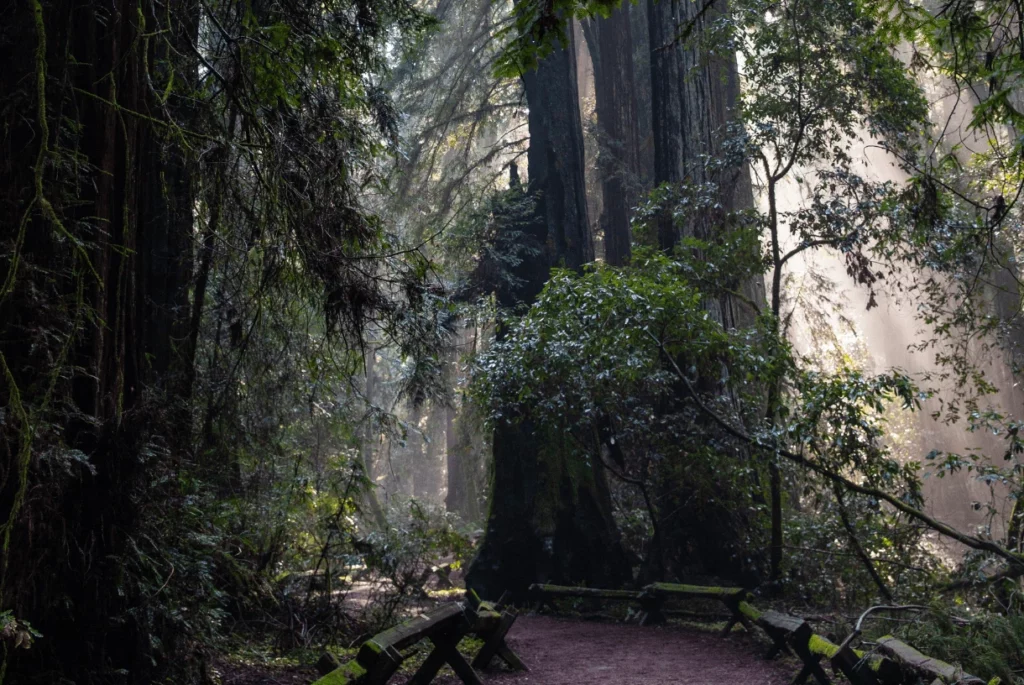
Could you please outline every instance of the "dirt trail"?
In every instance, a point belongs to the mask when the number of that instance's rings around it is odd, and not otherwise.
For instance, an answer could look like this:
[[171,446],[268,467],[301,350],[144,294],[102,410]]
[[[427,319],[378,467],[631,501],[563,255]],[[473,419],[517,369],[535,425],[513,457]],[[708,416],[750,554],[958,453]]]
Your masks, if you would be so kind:
[[[532,669],[527,674],[495,670],[481,675],[484,682],[499,685],[782,685],[789,683],[798,668],[777,661],[767,662],[761,658],[765,647],[738,632],[725,640],[713,635],[677,627],[641,627],[625,624],[588,622],[540,616],[523,616],[518,619],[509,635],[508,643]],[[454,676],[437,681],[449,685],[460,683]]]

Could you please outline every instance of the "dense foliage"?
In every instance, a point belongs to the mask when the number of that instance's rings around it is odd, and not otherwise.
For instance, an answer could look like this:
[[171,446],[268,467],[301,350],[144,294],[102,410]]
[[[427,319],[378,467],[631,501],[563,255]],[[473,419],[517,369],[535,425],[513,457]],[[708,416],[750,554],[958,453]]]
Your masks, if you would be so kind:
[[[506,556],[539,549],[536,581],[587,582],[586,570],[623,556],[623,581],[729,579],[792,602],[853,614],[875,601],[929,603],[933,608],[900,629],[917,645],[1011,683],[1023,666],[1020,579],[1024,574],[1020,401],[1021,290],[1024,37],[1019,3],[838,0],[580,1],[257,0],[105,1],[33,0],[0,8],[0,395],[0,683],[208,681],[227,646],[265,641],[284,651],[347,643],[456,586],[479,538],[510,529],[483,523],[513,517]],[[610,223],[591,214],[617,188],[636,193],[668,125],[684,144],[683,177],[659,184],[631,208],[632,258],[576,267]],[[901,306],[925,371],[906,369],[850,338],[858,315],[842,305],[844,288],[871,310]],[[592,96],[596,113],[644,111],[650,130],[607,141],[574,119]],[[556,536],[592,526],[605,558],[544,563]],[[617,69],[597,43],[628,21],[613,43],[631,64],[597,93],[595,71]],[[650,63],[668,54],[682,66],[680,83],[650,80]],[[930,438],[935,425],[963,437],[962,447]],[[488,498],[490,487],[529,485],[510,499]],[[946,487],[966,515],[934,504]],[[678,245],[658,244],[665,220],[678,231]],[[662,3],[673,3],[672,26],[656,26]],[[988,495],[959,495],[965,475]],[[586,236],[567,232],[566,206]]]

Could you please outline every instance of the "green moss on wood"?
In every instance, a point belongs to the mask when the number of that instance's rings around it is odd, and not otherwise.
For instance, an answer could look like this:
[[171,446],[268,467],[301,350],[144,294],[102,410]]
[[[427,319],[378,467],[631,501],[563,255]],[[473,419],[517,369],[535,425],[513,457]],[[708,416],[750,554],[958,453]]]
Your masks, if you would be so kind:
[[740,601],[737,606],[739,613],[752,621],[756,621],[760,619],[762,615],[762,613],[752,605],[745,601]]
[[646,591],[659,594],[679,594],[702,597],[723,598],[730,598],[745,595],[746,591],[742,588],[730,587],[703,586],[669,583],[654,583],[645,587]]
[[367,671],[357,660],[353,659],[325,676],[315,681],[312,685],[347,685],[357,683],[367,674]]
[[641,593],[636,591],[608,589],[540,584],[534,584],[530,586],[530,591],[536,595],[566,596],[616,600],[635,600],[640,598]]
[[817,655],[830,659],[839,651],[839,647],[827,639],[817,634],[812,634],[808,643],[808,648],[811,653]]

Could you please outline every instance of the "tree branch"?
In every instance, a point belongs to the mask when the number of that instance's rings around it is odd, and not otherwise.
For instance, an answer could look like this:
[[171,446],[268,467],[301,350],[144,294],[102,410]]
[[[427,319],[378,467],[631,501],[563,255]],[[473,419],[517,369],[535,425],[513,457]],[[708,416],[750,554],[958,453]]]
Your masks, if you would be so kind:
[[859,484],[805,457],[774,444],[768,443],[733,426],[703,402],[690,380],[685,375],[659,339],[648,331],[648,335],[654,340],[674,373],[684,385],[699,410],[730,435],[747,443],[753,447],[772,452],[823,477],[852,491],[887,502],[900,512],[923,523],[928,527],[938,533],[976,550],[991,553],[1007,561],[1011,566],[1024,568],[1024,555],[1015,554],[994,542],[966,534],[928,515],[897,497],[879,489]]

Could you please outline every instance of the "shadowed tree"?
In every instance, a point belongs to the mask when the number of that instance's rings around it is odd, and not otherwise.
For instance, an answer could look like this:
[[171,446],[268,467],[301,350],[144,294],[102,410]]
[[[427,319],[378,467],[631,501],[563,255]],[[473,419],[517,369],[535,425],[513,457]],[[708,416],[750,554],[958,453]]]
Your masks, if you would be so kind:
[[[706,187],[718,197],[710,206],[681,220],[667,206],[656,220],[658,247],[672,253],[685,237],[712,240],[728,213],[753,207],[753,194],[746,162],[712,165],[709,160],[724,158],[722,143],[732,135],[728,127],[739,98],[739,83],[735,55],[709,49],[707,26],[726,6],[725,0],[700,3],[685,0],[647,0],[650,52],[654,185]],[[681,564],[724,575],[742,573],[734,558],[742,550],[743,525],[720,506],[687,506],[688,490],[670,481],[663,495],[666,510],[678,512],[679,526],[662,521],[662,528],[670,532],[661,540],[666,549],[653,559],[677,558]],[[741,298],[726,294],[706,298],[704,304],[711,316],[726,328],[752,325],[756,313],[744,301],[760,302],[764,300],[763,285],[758,279],[734,285]]]
[[629,9],[623,6],[607,18],[591,18],[583,21],[582,26],[593,64],[598,132],[600,174],[603,211],[600,220],[605,242],[605,260],[611,265],[622,265],[628,261],[631,253],[630,211],[638,199],[641,172],[639,122],[633,61],[633,40]]
[[[628,568],[611,511],[611,501],[601,465],[570,458],[559,436],[538,432],[529,418],[496,426],[493,441],[494,472],[490,510],[484,541],[467,574],[466,584],[486,597],[497,597],[507,590],[520,595],[530,583],[545,581],[609,586],[621,584],[628,576]],[[522,73],[529,110],[529,192],[535,203],[534,216],[525,232],[530,242],[538,248],[513,269],[518,286],[498,290],[497,300],[506,309],[533,302],[547,280],[552,267],[560,265],[577,270],[594,258],[587,216],[583,167],[583,138],[577,98],[575,52],[571,35],[566,45],[541,61],[537,69]]]

